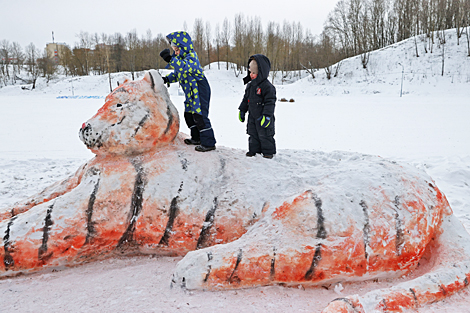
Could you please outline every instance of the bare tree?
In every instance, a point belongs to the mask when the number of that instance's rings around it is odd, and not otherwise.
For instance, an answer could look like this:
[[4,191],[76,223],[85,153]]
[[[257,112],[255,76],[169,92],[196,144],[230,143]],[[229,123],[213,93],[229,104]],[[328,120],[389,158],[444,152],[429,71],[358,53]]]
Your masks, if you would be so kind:
[[455,21],[455,25],[457,36],[457,45],[461,44],[460,43],[460,39],[463,33],[465,27],[461,27],[463,26],[467,26],[463,23],[465,23],[465,17],[464,19],[465,13],[465,0],[453,0],[452,2],[453,4],[452,9]]
[[[445,47],[446,41],[445,34],[445,30],[443,30],[441,36],[440,34],[439,42],[442,48],[442,71],[441,76],[444,76],[445,62]],[[440,33],[439,31],[438,33]]]
[[21,74],[21,70],[23,66],[25,57],[21,45],[17,42],[13,42],[11,47],[12,57],[14,59],[13,72],[14,70],[14,74],[15,79],[17,75]]
[[333,64],[338,61],[338,55],[334,47],[333,41],[327,33],[322,32],[318,50],[318,56],[320,63],[320,67],[324,68],[327,78],[327,79],[331,79],[332,71],[333,73]]
[[361,44],[361,36],[362,32],[361,25],[363,25],[362,20],[363,0],[350,0],[349,4],[348,15],[348,22],[350,26],[352,41],[352,46],[354,55],[364,52]]
[[149,28],[146,32],[146,36],[142,40],[143,59],[143,63],[144,69],[150,69],[155,68],[155,64],[154,64],[152,56],[153,52],[152,50],[153,40],[152,33],[150,29]]
[[261,20],[259,17],[255,17],[252,21],[253,22],[253,26],[252,31],[254,32],[250,35],[253,37],[253,49],[252,53],[266,53],[265,50],[266,50],[265,45],[265,41],[262,24]]
[[300,62],[301,58],[303,45],[304,41],[304,33],[303,28],[300,23],[294,23],[293,26],[293,39],[292,60],[291,59],[292,67],[292,71],[298,70],[298,77],[301,78],[301,67],[299,67]]
[[83,66],[84,74],[85,75],[89,75],[90,63],[89,65],[90,59],[90,54],[92,46],[92,42],[91,37],[88,32],[84,32],[82,30],[78,36],[79,40],[78,45],[78,49],[81,49],[81,53],[82,58],[81,62]]
[[[204,54],[204,24],[202,20],[203,19],[197,18],[194,23],[193,30],[192,39],[194,47],[195,50],[197,54],[203,56]],[[203,62],[202,57],[200,60],[202,66],[206,65]]]
[[106,62],[108,77],[110,92],[112,92],[113,88],[112,89],[111,72],[111,48],[112,38],[111,38],[107,35],[103,33],[101,36],[101,40],[105,54]]
[[467,26],[466,29],[467,46],[468,55],[470,58],[470,36],[469,32],[470,30],[470,26]]
[[337,77],[339,73],[340,67],[341,69],[342,61],[340,61],[336,64],[334,77]]
[[11,54],[11,45],[9,41],[7,40],[2,40],[0,43],[0,53],[1,69],[4,82],[4,85],[6,85],[8,80],[10,79],[9,69]]
[[42,73],[42,77],[46,78],[46,83],[49,83],[52,78],[53,78],[57,71],[57,64],[54,60],[54,59],[50,57],[46,51],[44,51],[41,58],[37,59],[37,61],[39,69]]
[[114,35],[109,37],[112,46],[111,55],[112,62],[113,68],[112,72],[120,72],[124,70],[125,66],[125,41],[121,33],[115,33]]
[[306,70],[306,72],[312,76],[312,79],[315,79],[315,69],[312,65],[310,61],[308,61],[308,67],[303,65],[304,64],[300,63],[302,67]]
[[371,47],[375,50],[386,46],[386,21],[388,6],[388,0],[371,0],[369,8],[370,16],[370,20],[371,34],[372,38]]
[[207,53],[207,63],[210,70],[210,65],[211,61],[210,57],[211,51],[211,26],[209,21],[207,21],[205,27],[204,39],[206,51]]
[[361,62],[364,70],[365,69],[366,69],[369,62],[370,56],[370,52],[365,52],[361,54]]
[[303,69],[303,64],[307,64],[309,68],[314,69],[318,69],[317,51],[318,47],[316,36],[315,35],[314,37],[308,28],[305,34],[305,39],[304,39],[302,44],[301,53],[299,57],[299,62]]
[[468,0],[466,0],[464,6],[464,25],[468,25],[464,28],[467,30],[465,30],[467,41],[467,47],[468,55],[470,58],[470,32],[469,34],[470,28],[470,1]]
[[335,6],[334,10],[329,14],[326,23],[324,31],[325,31],[331,34],[331,37],[334,37],[339,44],[341,49],[344,51],[345,56],[350,56],[354,54],[352,50],[352,42],[353,42],[351,29],[348,16],[348,3],[344,0],[340,0]]
[[370,52],[373,46],[372,41],[372,31],[373,27],[371,25],[369,14],[371,12],[366,1],[361,7],[359,12],[360,26],[358,29],[358,52],[361,53],[361,59],[363,68],[366,69],[369,61],[370,56]]
[[132,80],[136,79],[135,78],[136,64],[137,53],[137,49],[139,48],[140,43],[135,29],[131,30],[133,31],[128,32],[125,40],[127,52],[126,50],[126,57],[128,68],[130,71],[132,76]]
[[245,53],[244,48],[245,44],[244,40],[246,39],[245,32],[246,34],[246,25],[244,15],[241,13],[235,15],[234,21],[232,42],[233,40],[233,49],[234,55],[231,57],[236,65],[236,70],[235,72],[237,76],[243,71],[242,67],[245,61]]
[[279,67],[280,43],[280,27],[278,23],[273,22],[269,22],[267,27],[266,38],[266,55],[270,58],[271,62],[271,79],[273,83],[278,73]]
[[231,31],[231,27],[230,23],[227,18],[225,18],[223,23],[221,37],[222,35],[223,44],[225,48],[226,52],[226,68],[228,71],[229,67],[229,55],[230,51]]
[[104,60],[103,55],[104,52],[101,43],[100,37],[98,33],[94,33],[91,38],[94,49],[91,60],[92,64],[93,71],[99,75],[103,74],[105,72],[104,69],[105,67],[103,61]]
[[26,48],[26,63],[28,67],[28,72],[31,78],[32,86],[31,90],[35,89],[37,79],[39,76],[40,70],[39,72],[38,60],[40,53],[33,43],[30,43]]
[[291,24],[286,21],[284,21],[282,29],[281,38],[281,44],[282,46],[280,62],[281,76],[281,82],[284,83],[284,82],[287,77],[289,66],[290,66],[289,61],[290,61],[289,57],[292,47],[292,39],[293,35],[292,28]]
[[220,26],[219,23],[217,23],[215,29],[215,37],[216,51],[218,67],[219,71],[220,69],[220,49],[223,43],[223,39],[222,34],[220,30]]
[[61,56],[59,60],[59,63],[63,69],[66,76],[70,75],[74,75],[75,73],[73,66],[73,55],[72,51],[69,46],[65,46],[62,50]]

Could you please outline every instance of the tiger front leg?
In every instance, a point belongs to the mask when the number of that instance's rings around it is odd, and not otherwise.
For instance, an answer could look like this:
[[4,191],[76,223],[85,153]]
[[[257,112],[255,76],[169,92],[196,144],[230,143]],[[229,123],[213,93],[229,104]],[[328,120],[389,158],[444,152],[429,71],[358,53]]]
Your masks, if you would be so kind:
[[[0,222],[0,232],[3,236],[0,242],[0,277],[12,276],[21,273],[26,273],[38,270],[43,268],[77,264],[89,260],[92,252],[87,247],[96,232],[94,225],[87,216],[90,205],[90,201],[94,201],[100,180],[99,171],[91,171],[83,179],[80,185],[69,192],[51,201],[33,207],[27,211]],[[99,247],[95,247],[97,253],[104,252]]]

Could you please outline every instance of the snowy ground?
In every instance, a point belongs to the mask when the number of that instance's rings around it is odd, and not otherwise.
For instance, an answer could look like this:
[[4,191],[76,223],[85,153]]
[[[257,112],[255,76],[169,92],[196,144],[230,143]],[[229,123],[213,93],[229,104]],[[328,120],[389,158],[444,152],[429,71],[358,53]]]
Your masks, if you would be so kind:
[[[429,173],[447,197],[454,211],[468,230],[470,230],[470,84],[464,77],[470,77],[470,61],[461,57],[458,76],[439,77],[428,70],[439,66],[431,58],[420,65],[413,64],[412,56],[406,56],[416,72],[428,71],[425,80],[422,74],[406,74],[404,96],[399,98],[401,71],[394,69],[382,78],[354,72],[357,61],[352,60],[343,64],[344,73],[351,73],[334,82],[325,80],[321,74],[313,83],[309,77],[285,86],[277,86],[278,98],[296,99],[293,103],[276,103],[276,139],[280,155],[287,149],[300,149],[328,151],[338,150],[362,152],[413,164]],[[397,284],[401,279],[343,285],[343,291],[339,285],[312,289],[271,287],[219,292],[184,292],[178,289],[170,289],[170,277],[179,258],[157,257],[141,257],[112,259],[75,268],[0,280],[0,312],[202,312],[213,311],[236,312],[319,312],[334,298]],[[13,85],[0,90],[0,207],[5,207],[38,191],[74,171],[92,155],[78,139],[78,128],[104,103],[104,99],[57,99],[58,96],[72,96],[71,84],[75,95],[92,96],[105,96],[108,91],[107,77],[95,76],[40,85],[37,91],[30,92]],[[244,154],[247,144],[245,125],[239,122],[237,108],[244,90],[240,77],[235,78],[232,71],[216,70],[214,64],[207,74],[212,87],[211,118],[219,146],[240,148],[239,154]],[[418,312],[470,312],[470,291],[467,289],[441,302],[422,308]],[[382,52],[385,68],[404,55],[386,56],[387,51],[414,48],[402,44]],[[177,85],[171,85],[170,92],[173,101],[181,113],[183,105],[183,97],[178,95]],[[379,62],[374,61],[371,71],[381,72]],[[114,83],[123,78],[120,73],[113,78]],[[189,132],[183,122],[181,132]]]

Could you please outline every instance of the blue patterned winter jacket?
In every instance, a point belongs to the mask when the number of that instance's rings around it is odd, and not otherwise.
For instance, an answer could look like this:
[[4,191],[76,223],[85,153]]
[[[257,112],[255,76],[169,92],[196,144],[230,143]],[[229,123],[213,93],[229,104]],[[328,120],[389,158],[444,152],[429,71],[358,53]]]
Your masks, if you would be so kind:
[[179,82],[185,94],[185,112],[189,112],[193,113],[202,114],[201,110],[199,93],[197,81],[199,81],[205,78],[202,67],[200,63],[197,55],[194,50],[192,41],[190,36],[187,32],[179,31],[170,33],[167,37],[168,40],[176,45],[181,51],[179,55],[172,54],[174,55],[168,65],[174,68],[174,72],[170,73],[167,77],[170,83]]

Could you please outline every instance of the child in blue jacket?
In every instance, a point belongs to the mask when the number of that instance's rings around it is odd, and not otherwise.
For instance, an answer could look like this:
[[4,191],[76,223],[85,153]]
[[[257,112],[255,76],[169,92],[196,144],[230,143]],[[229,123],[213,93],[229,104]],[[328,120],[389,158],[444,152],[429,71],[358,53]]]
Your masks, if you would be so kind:
[[191,133],[191,139],[185,139],[184,142],[189,145],[196,145],[195,150],[201,152],[211,151],[216,149],[215,144],[216,142],[211,124],[208,116],[211,92],[211,90],[200,63],[197,55],[193,48],[193,44],[191,38],[188,33],[181,31],[170,33],[167,37],[174,52],[171,54],[169,49],[163,50],[160,55],[175,71],[163,78],[165,84],[179,82],[185,94],[185,108],[184,117],[187,125],[190,129]]
[[239,118],[241,122],[245,122],[245,113],[249,112],[247,124],[247,133],[249,136],[249,149],[245,156],[252,157],[260,153],[266,158],[271,159],[276,152],[276,146],[274,137],[275,133],[275,119],[274,114],[276,98],[276,89],[268,80],[269,73],[271,65],[269,59],[265,56],[261,54],[257,54],[250,57],[248,63],[249,68],[248,75],[243,79],[247,85],[243,99],[239,107]]

